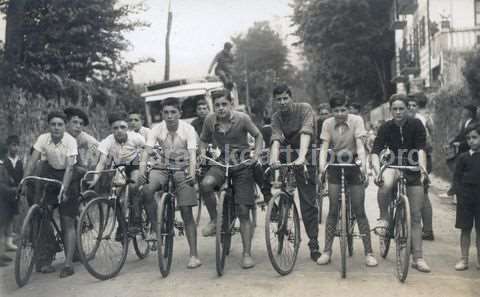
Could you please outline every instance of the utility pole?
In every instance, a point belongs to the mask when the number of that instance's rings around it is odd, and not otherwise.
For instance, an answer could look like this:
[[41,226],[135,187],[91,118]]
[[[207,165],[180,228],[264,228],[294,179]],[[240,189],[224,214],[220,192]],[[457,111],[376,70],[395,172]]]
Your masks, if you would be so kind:
[[248,114],[251,114],[251,108],[249,91],[249,87],[248,72],[247,59],[245,54],[244,56],[245,76],[246,94],[246,106]]
[[168,13],[167,26],[167,30],[165,42],[165,63],[164,76],[164,80],[166,81],[170,79],[170,36],[172,23],[173,15],[171,9],[171,0],[169,0],[168,5]]

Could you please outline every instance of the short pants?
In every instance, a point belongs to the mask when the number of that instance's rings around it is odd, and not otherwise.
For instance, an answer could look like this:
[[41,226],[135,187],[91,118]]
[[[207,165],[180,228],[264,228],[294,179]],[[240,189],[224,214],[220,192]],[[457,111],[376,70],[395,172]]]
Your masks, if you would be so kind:
[[[198,203],[196,192],[192,184],[184,182],[186,177],[186,173],[182,171],[177,171],[174,176],[176,194],[176,199],[178,206],[182,207],[191,206],[196,206]],[[152,170],[150,173],[148,187],[153,190],[153,192],[160,190],[167,184],[168,180],[168,176],[166,172],[156,170]]]
[[480,227],[480,186],[474,186],[462,184],[457,189],[456,223],[455,227],[459,229],[472,229],[475,222],[475,227],[478,231]]

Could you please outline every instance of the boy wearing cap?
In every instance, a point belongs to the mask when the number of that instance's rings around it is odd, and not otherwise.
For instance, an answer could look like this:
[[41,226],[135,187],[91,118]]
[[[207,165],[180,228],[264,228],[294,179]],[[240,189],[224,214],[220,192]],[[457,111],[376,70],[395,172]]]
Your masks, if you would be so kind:
[[[24,176],[28,176],[32,174],[35,165],[37,161],[42,160],[38,165],[37,172],[40,177],[55,179],[62,181],[64,189],[59,207],[61,223],[61,227],[64,233],[65,253],[65,263],[60,275],[61,278],[74,274],[72,263],[73,254],[75,249],[75,221],[78,211],[79,183],[81,176],[75,168],[78,151],[77,143],[74,137],[66,132],[66,115],[62,112],[51,112],[48,116],[49,132],[41,135],[37,138],[32,155],[27,165]],[[39,255],[37,259],[37,271],[45,273],[55,272],[55,270],[51,263],[56,252],[55,248],[47,246],[51,238],[41,236],[44,240],[41,244]],[[47,191],[48,195],[47,200],[55,205],[58,193],[54,188],[53,191]]]
[[82,130],[89,125],[89,120],[87,115],[80,109],[74,107],[70,107],[63,110],[67,117],[67,132],[75,138],[77,142],[78,149],[78,153],[77,164],[84,168],[91,168],[92,161],[97,159],[95,154],[99,143],[94,137]]

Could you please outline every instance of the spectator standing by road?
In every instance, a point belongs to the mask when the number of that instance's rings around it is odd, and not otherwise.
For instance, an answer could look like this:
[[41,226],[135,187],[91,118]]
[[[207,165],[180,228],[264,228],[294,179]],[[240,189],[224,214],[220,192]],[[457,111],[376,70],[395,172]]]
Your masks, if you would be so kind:
[[219,77],[223,83],[226,89],[231,91],[233,88],[232,70],[234,61],[234,57],[231,51],[233,47],[232,43],[226,42],[223,49],[216,55],[211,64],[208,71],[209,75],[216,64],[215,71],[215,75]]

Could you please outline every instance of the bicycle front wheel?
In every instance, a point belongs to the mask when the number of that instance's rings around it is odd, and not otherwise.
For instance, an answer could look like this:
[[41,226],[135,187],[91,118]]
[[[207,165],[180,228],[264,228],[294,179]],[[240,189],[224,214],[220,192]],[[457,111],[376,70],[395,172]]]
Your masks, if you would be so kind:
[[397,277],[400,282],[404,282],[407,278],[410,261],[411,245],[411,218],[409,202],[408,197],[404,195],[401,195],[401,200],[397,208],[395,216],[395,232],[396,254],[396,259]]
[[157,216],[158,224],[156,233],[157,235],[157,247],[158,261],[159,269],[163,277],[167,277],[170,271],[172,260],[173,255],[174,233],[174,224],[175,210],[171,200],[176,198],[169,193],[164,193],[161,198],[159,204],[157,208]]
[[146,210],[142,207],[141,212],[141,227],[140,232],[139,232],[133,236],[133,246],[136,254],[139,259],[143,259],[147,257],[150,251],[150,248],[149,243],[147,240],[147,236],[150,231],[150,223],[147,216]]
[[230,228],[230,224],[233,218],[233,214],[225,191],[222,191],[219,196],[217,203],[217,211],[216,234],[216,268],[218,276],[222,276],[224,272],[225,263],[226,257],[229,254],[231,242],[231,238],[232,234]]
[[77,227],[77,245],[80,257],[86,269],[91,275],[100,280],[106,280],[115,277],[121,270],[126,260],[128,251],[128,240],[126,224],[119,206],[115,200],[111,200],[104,198],[98,198],[89,202],[81,214]]
[[265,226],[265,237],[268,255],[274,269],[281,275],[287,275],[292,271],[295,265],[300,244],[300,226],[298,212],[292,198],[285,193],[280,193],[271,198],[267,208]]
[[346,268],[347,254],[347,214],[346,201],[346,197],[345,193],[341,194],[340,218],[340,238],[341,260],[341,276],[342,278],[346,278],[346,272],[347,266]]
[[381,236],[379,236],[380,245],[380,254],[382,258],[386,258],[388,254],[392,237],[393,237],[393,232],[394,228],[393,223],[394,207],[392,203],[390,203],[388,207],[388,219],[387,217],[388,225],[387,230],[385,230],[385,235]]
[[33,204],[30,208],[23,222],[20,237],[20,239],[16,253],[15,264],[15,279],[18,286],[22,287],[28,283],[36,260],[36,253],[35,249],[38,248],[39,241],[40,239],[42,226],[48,222],[42,218],[42,211],[38,204]]

